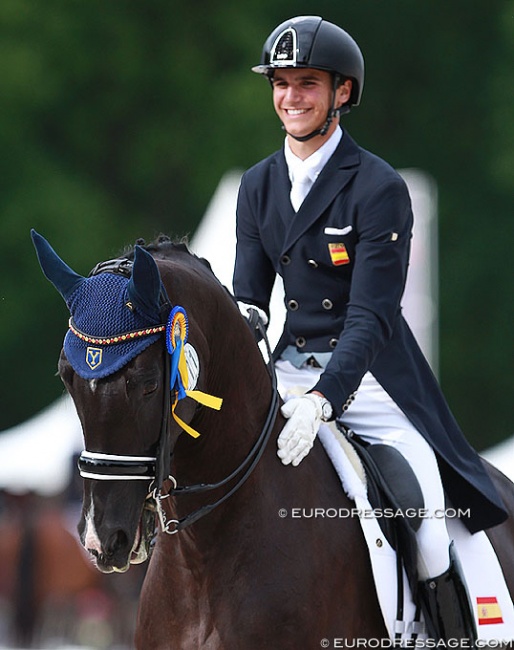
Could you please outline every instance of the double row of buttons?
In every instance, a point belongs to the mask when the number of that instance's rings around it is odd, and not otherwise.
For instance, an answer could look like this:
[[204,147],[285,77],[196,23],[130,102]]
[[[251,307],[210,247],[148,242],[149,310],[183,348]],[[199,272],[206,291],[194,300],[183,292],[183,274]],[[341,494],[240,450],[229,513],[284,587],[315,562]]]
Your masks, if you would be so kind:
[[[291,258],[287,255],[283,255],[280,259],[282,265],[285,266],[289,265],[291,262]],[[318,263],[313,259],[307,259],[307,264],[313,268],[317,268],[318,267]]]
[[[302,348],[306,345],[307,341],[306,341],[305,337],[301,336],[298,336],[295,341],[296,345],[298,348]],[[329,346],[332,350],[333,349],[337,346],[338,340],[337,338],[331,338],[329,341]]]
[[[292,299],[287,302],[288,307],[291,311],[295,311],[299,309],[299,304],[297,300],[293,299]],[[333,307],[333,302],[328,298],[324,298],[321,303],[323,308],[326,310],[331,310]]]
[[[322,307],[327,311],[333,309],[334,306],[332,301],[328,298],[324,298],[321,303]],[[292,311],[297,311],[300,306],[298,301],[294,299],[290,299],[287,303],[288,308]],[[304,336],[298,336],[295,341],[297,347],[301,349],[306,345],[307,342]],[[280,260],[285,267],[291,263],[291,258],[287,255],[283,255]],[[329,341],[329,348],[334,349],[338,342],[338,338],[331,338]],[[318,263],[313,259],[308,259],[307,264],[313,268],[318,268]]]

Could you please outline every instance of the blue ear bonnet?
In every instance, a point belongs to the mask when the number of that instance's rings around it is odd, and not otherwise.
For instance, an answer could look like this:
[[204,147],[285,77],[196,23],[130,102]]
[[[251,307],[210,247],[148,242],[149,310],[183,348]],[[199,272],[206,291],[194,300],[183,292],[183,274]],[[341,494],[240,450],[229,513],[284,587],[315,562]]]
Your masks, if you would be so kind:
[[160,313],[169,310],[169,304],[155,260],[148,252],[136,245],[134,252],[134,261],[120,259],[107,261],[98,265],[87,279],[76,273],[60,258],[44,237],[32,230],[31,234],[41,267],[45,275],[54,285],[66,302],[71,314],[70,328],[64,339],[64,351],[75,372],[84,379],[99,379],[116,372],[161,337],[166,329],[167,314]]
[[107,272],[103,272],[98,275],[87,278],[68,297],[66,301],[72,315],[71,326],[64,339],[64,351],[68,360],[77,374],[86,379],[101,378],[116,372],[162,336],[160,332],[136,337],[126,342],[101,343],[94,339],[114,339],[129,332],[136,332],[161,324],[157,313],[155,319],[141,313],[131,300],[127,291],[129,280],[125,277]]

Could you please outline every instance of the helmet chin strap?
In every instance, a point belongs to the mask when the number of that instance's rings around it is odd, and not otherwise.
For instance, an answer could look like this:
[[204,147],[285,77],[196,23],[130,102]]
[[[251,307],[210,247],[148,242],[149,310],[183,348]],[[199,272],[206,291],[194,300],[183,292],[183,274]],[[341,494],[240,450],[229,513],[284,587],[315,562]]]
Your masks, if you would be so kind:
[[297,136],[290,133],[286,130],[283,124],[281,128],[285,131],[288,136],[293,138],[297,141],[301,142],[305,142],[319,135],[324,136],[326,135],[332,122],[335,117],[339,117],[341,114],[348,113],[351,107],[345,105],[338,108],[333,108],[328,112],[326,120],[322,127],[313,131],[305,136]]

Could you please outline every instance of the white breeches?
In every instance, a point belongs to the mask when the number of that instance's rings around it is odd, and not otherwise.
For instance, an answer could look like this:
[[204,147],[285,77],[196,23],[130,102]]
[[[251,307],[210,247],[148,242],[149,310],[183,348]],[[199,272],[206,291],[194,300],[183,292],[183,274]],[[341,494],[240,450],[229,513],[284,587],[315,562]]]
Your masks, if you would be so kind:
[[[445,500],[436,457],[430,446],[401,410],[370,373],[366,373],[355,395],[355,399],[341,418],[344,424],[367,442],[389,444],[397,448],[408,461],[418,479],[424,497],[426,514],[416,535],[419,551],[418,566],[419,576],[421,580],[439,576],[449,568],[449,538],[444,517]],[[310,389],[314,386],[323,370],[309,367],[296,368],[287,361],[278,360],[276,366],[279,392],[284,400],[297,396]]]

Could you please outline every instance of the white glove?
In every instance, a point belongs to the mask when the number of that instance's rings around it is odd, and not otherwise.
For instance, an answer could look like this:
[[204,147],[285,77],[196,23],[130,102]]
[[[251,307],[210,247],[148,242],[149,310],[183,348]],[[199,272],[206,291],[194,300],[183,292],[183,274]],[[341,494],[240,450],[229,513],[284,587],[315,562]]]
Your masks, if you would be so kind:
[[285,466],[291,464],[296,467],[309,452],[313,445],[321,423],[322,407],[322,399],[317,395],[310,393],[301,397],[288,400],[281,408],[281,412],[288,420],[281,432],[277,441],[278,447],[277,455]]
[[238,301],[237,304],[240,311],[243,316],[247,321],[251,320],[250,310],[255,310],[258,314],[260,320],[265,327],[268,323],[268,316],[263,310],[258,307],[254,305]]

